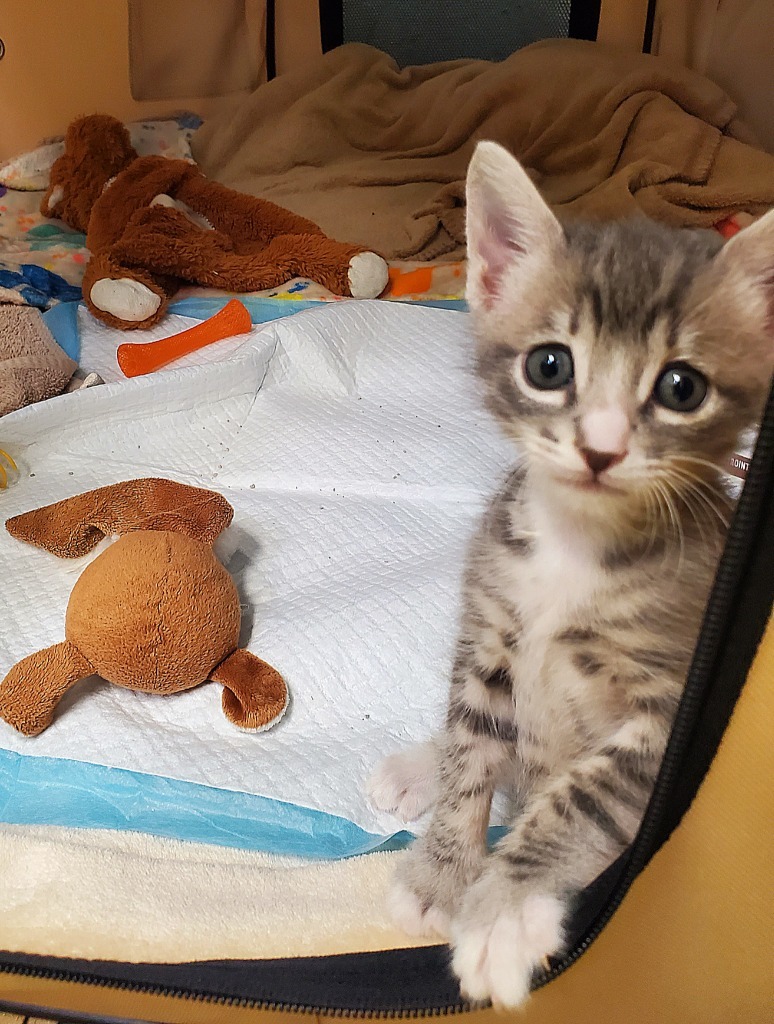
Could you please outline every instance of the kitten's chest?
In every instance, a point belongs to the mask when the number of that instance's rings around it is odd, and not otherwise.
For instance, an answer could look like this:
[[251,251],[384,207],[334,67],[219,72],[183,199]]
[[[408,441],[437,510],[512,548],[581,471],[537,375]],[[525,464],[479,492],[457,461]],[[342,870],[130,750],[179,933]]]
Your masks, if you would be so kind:
[[500,584],[507,599],[518,612],[522,625],[522,647],[526,648],[544,645],[559,631],[605,605],[609,598],[607,576],[594,552],[572,535],[561,537],[554,536],[539,538],[529,558],[508,560],[500,577]]
[[560,637],[586,623],[608,617],[614,603],[605,571],[588,550],[569,538],[537,544],[531,557],[512,563],[499,579],[503,594],[519,615],[521,639],[511,652],[514,703],[520,727],[547,747],[572,754],[581,740],[585,741],[591,733],[606,730],[610,721],[605,682],[598,678],[592,681],[573,668]]

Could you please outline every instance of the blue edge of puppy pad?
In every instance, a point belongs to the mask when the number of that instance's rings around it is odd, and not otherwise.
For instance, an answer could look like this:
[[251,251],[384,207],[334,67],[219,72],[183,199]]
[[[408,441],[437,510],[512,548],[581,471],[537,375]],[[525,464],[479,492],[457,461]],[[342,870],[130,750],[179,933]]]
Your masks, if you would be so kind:
[[404,832],[391,837],[373,835],[341,817],[268,798],[73,760],[25,755],[0,749],[0,820],[9,824],[46,825],[138,831],[165,837],[309,858],[339,858],[368,852],[380,848],[401,848],[412,836]]
[[[74,361],[79,362],[80,346],[77,311],[81,302],[63,302],[48,310],[42,315],[55,340]],[[236,296],[247,307],[253,324],[262,324],[313,308],[326,304],[318,300],[284,300],[258,297]],[[215,297],[189,298],[170,303],[169,312],[197,319],[207,319],[224,306],[231,296],[223,298]],[[415,301],[411,304],[462,311],[468,311],[465,300],[449,299]]]
[[[404,830],[389,836],[371,834],[345,818],[279,800],[68,759],[28,756],[0,749],[0,821],[8,824],[61,826],[143,832],[163,837],[313,859],[338,859],[371,852],[402,849],[413,839],[412,833]],[[504,829],[494,826],[489,833],[490,844],[497,841]]]
[[54,339],[70,358],[77,363],[80,357],[80,338],[78,326],[78,308],[81,303],[77,301],[60,302],[46,311],[41,315]]
[[[405,829],[390,836],[371,834],[345,818],[273,799],[73,760],[28,756],[0,749],[0,822],[22,825],[43,825],[137,831],[170,838],[315,859],[336,859],[376,851],[402,849],[414,836]],[[45,314],[50,331],[68,353],[78,358],[77,303],[63,303]],[[243,297],[254,324],[264,323],[320,306],[320,301],[293,301]],[[228,299],[209,298],[188,298],[171,304],[170,312],[204,320],[218,311]],[[464,311],[468,308],[463,300],[426,300],[415,304]],[[489,843],[497,841],[504,829],[490,828]]]

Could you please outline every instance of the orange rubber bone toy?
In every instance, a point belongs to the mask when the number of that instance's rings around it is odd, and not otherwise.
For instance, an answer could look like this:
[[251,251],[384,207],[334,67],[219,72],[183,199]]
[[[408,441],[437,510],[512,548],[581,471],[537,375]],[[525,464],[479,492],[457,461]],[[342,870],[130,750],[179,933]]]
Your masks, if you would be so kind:
[[117,359],[120,368],[126,377],[133,377],[150,373],[161,368],[171,362],[220,340],[249,332],[252,326],[250,315],[246,307],[236,299],[231,299],[217,314],[181,333],[146,343],[124,343],[118,346]]

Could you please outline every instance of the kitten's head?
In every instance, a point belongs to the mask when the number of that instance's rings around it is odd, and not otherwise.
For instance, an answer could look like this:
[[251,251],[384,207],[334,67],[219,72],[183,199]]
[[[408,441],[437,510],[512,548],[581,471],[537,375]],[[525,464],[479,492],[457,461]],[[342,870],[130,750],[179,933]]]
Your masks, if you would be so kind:
[[723,245],[715,232],[667,229],[642,218],[604,225],[579,225],[562,228],[518,162],[502,147],[486,141],[475,150],[467,181],[468,297],[478,340],[478,364],[492,408],[507,433],[519,441],[533,476],[576,513],[630,521],[663,501],[665,492],[690,504],[700,500],[694,491],[732,452],[740,432],[754,424],[765,400],[774,366],[774,211]]

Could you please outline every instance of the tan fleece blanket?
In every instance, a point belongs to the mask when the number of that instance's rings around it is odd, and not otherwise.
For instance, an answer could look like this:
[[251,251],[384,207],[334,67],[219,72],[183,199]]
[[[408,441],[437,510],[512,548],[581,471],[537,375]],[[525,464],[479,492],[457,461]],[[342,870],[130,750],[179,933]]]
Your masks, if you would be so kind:
[[400,69],[388,55],[362,44],[348,44],[224,107],[193,136],[193,154],[208,175],[232,187],[265,196],[313,220],[332,236],[381,251],[389,259],[459,257],[464,254],[463,179],[476,140],[487,138],[502,142],[531,169],[546,198],[562,213],[587,217],[618,218],[639,209],[671,225],[711,225],[740,209],[759,214],[774,203],[774,157],[749,145],[749,133],[735,118],[735,105],[721,89],[700,75],[656,57],[620,52],[578,40],[547,40],[525,48],[501,63],[466,60]]

